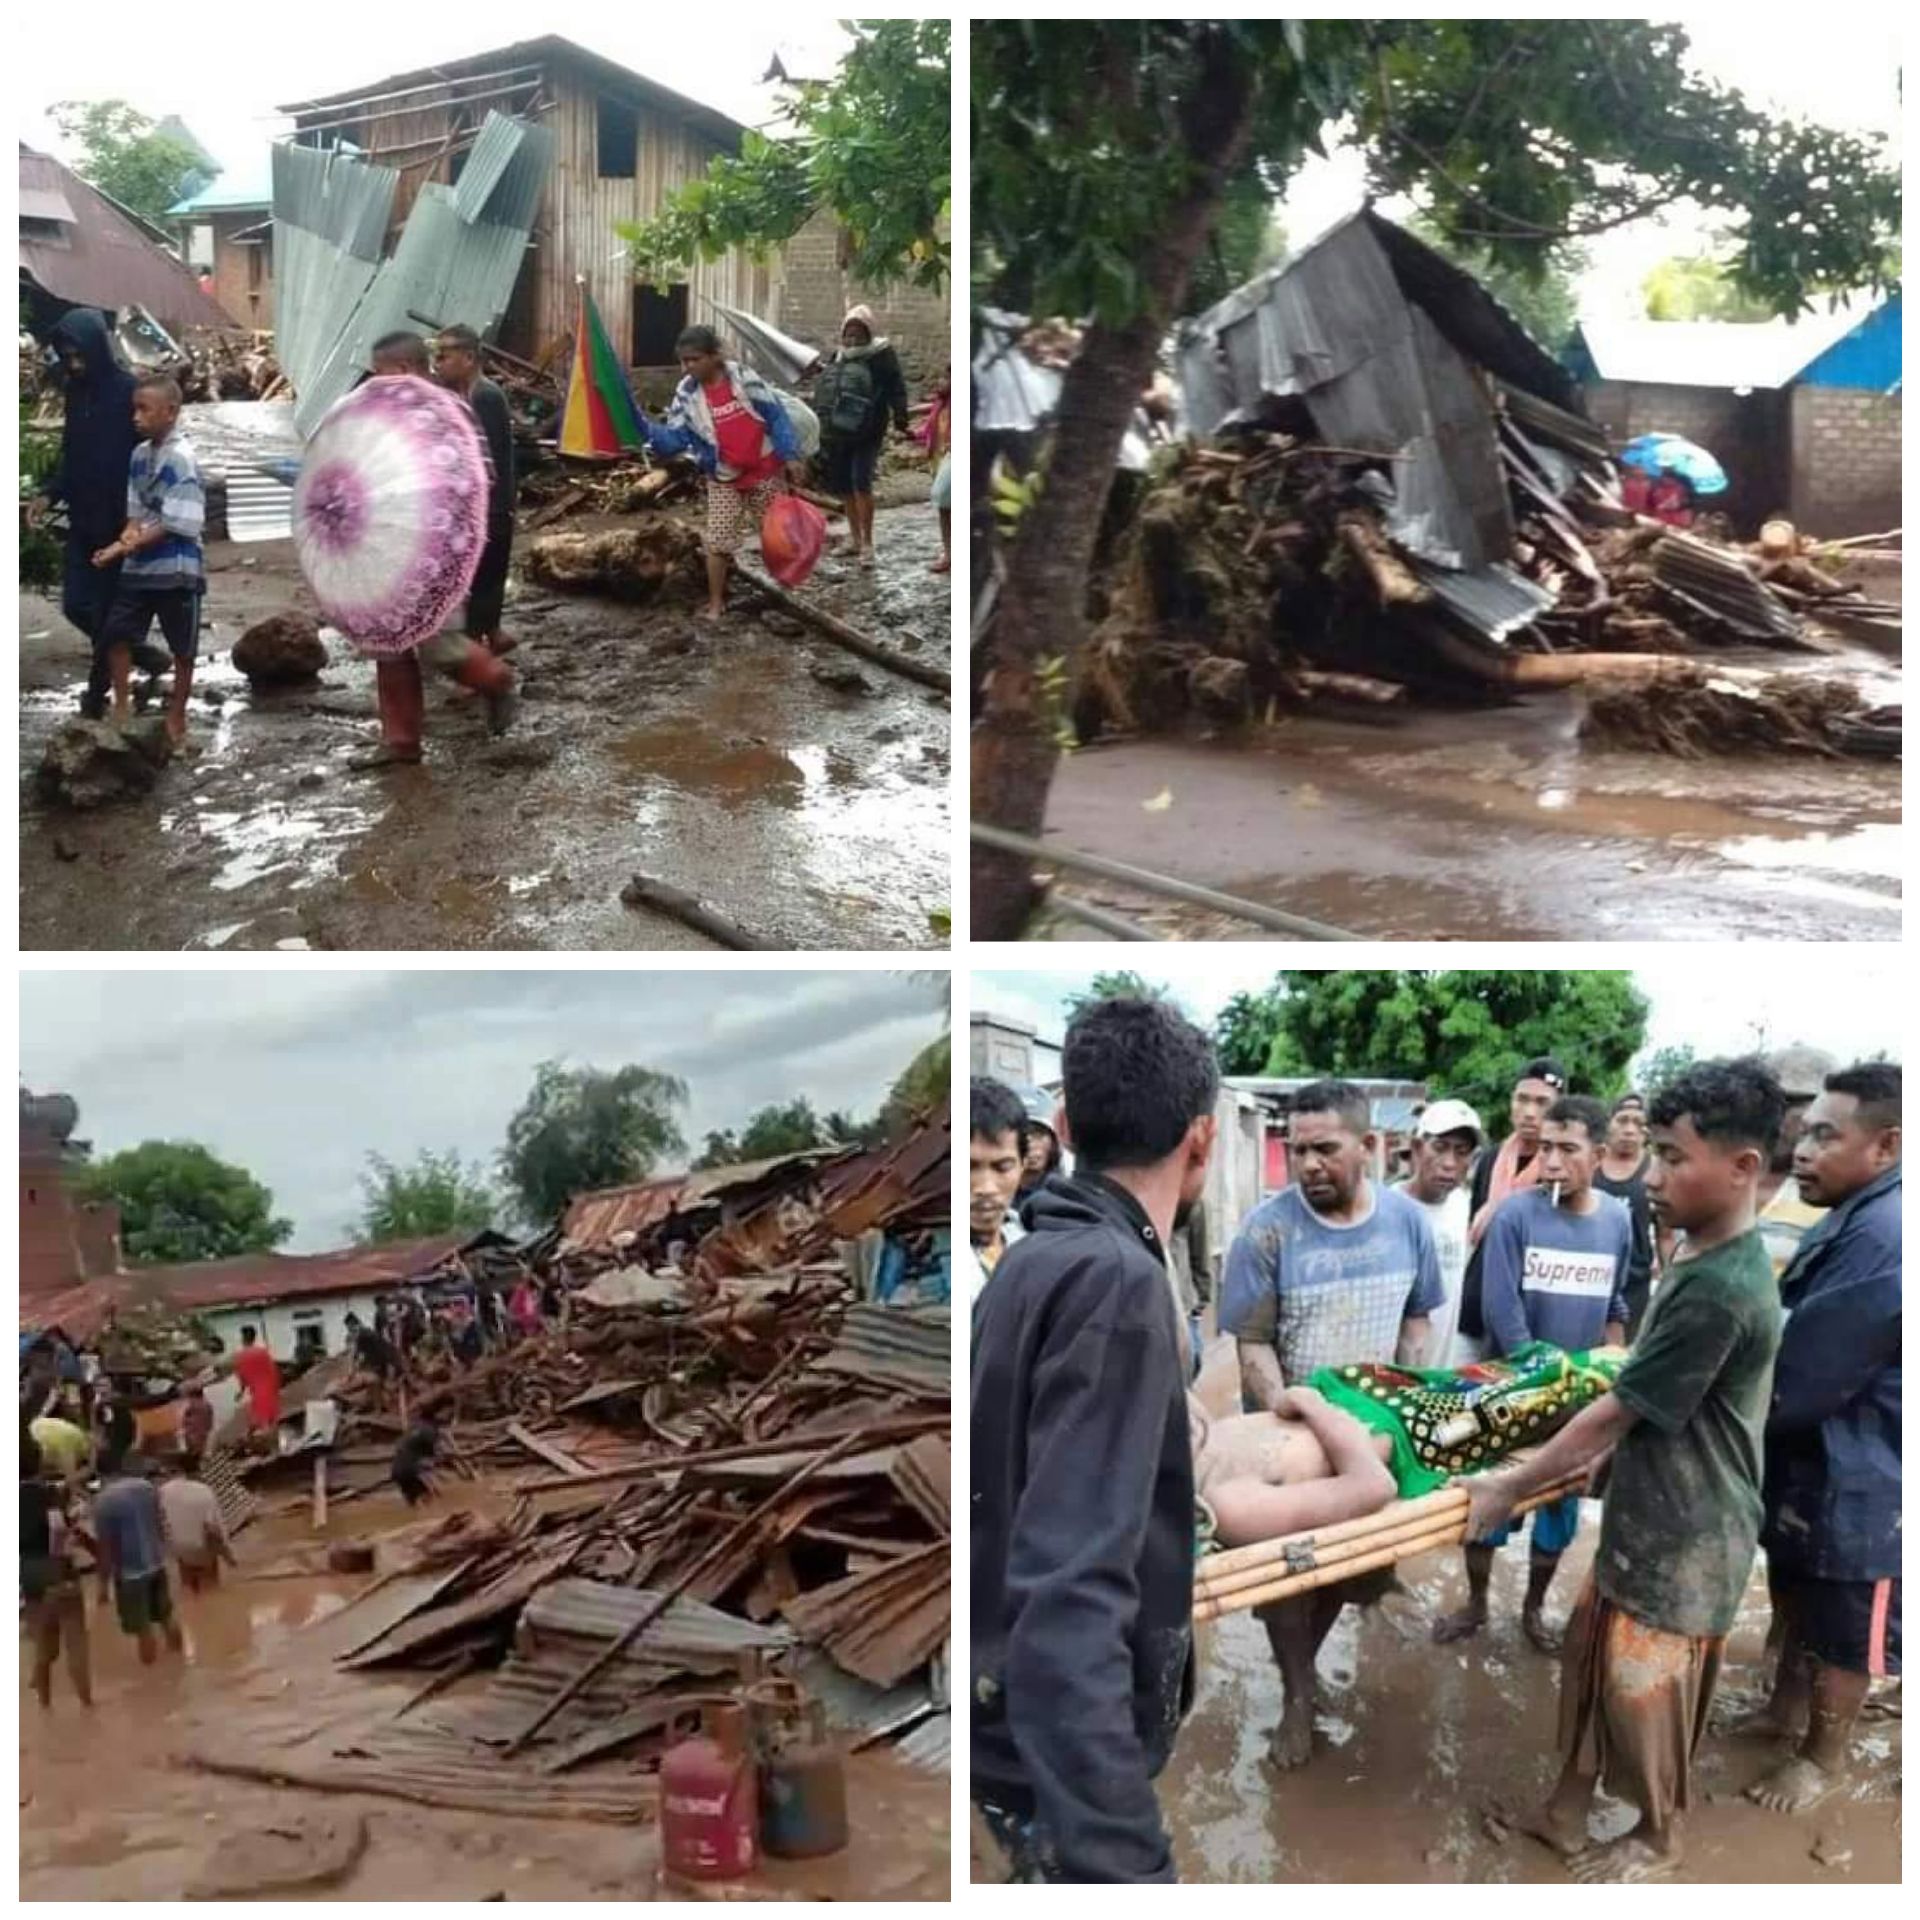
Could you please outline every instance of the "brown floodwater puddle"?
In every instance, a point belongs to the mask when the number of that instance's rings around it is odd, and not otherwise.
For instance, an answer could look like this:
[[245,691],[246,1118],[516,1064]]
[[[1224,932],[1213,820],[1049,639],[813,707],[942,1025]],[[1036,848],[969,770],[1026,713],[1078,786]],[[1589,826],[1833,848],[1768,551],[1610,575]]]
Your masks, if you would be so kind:
[[791,754],[760,742],[721,738],[688,723],[635,729],[611,743],[610,752],[625,770],[712,798],[732,811],[759,803],[785,808],[797,805],[805,788],[805,773]]

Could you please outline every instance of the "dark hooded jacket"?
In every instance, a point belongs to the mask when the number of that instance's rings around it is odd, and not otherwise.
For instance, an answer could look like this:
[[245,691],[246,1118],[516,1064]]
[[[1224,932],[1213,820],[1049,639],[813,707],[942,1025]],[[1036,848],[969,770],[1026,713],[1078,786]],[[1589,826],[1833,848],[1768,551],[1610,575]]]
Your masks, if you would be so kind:
[[129,466],[137,438],[132,417],[134,378],[115,361],[105,320],[97,310],[77,307],[56,324],[50,339],[56,353],[78,352],[85,361],[86,373],[67,382],[64,429],[59,459],[43,487],[48,500],[66,505],[71,539],[90,551],[112,542],[126,524]]
[[1169,1757],[1189,1691],[1195,1514],[1184,1328],[1177,1324],[1164,1252],[1146,1213],[1125,1189],[1093,1173],[1051,1178],[1022,1209],[1029,1232],[1006,1251],[980,1298],[973,1331],[971,1552],[972,1790],[975,1798],[1030,1818],[1050,1878],[1073,1882],[1172,1881],[1175,1871],[1151,1781]]

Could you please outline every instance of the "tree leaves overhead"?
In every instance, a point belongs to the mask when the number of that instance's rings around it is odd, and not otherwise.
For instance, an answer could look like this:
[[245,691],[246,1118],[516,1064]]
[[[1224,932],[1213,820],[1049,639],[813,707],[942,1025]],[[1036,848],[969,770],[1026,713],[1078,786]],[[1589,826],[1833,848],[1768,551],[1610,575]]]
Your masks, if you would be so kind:
[[160,223],[199,171],[199,157],[179,140],[154,132],[154,121],[122,100],[61,102],[49,111],[62,136],[75,142],[81,151],[74,170],[100,191],[151,222]]
[[548,1061],[537,1067],[532,1092],[510,1121],[500,1161],[500,1174],[527,1222],[544,1225],[556,1219],[574,1194],[644,1180],[667,1157],[685,1149],[676,1116],[689,1098],[684,1080],[631,1064],[611,1072]]
[[293,1233],[292,1222],[272,1214],[273,1194],[242,1167],[222,1161],[198,1143],[151,1140],[93,1162],[73,1175],[73,1188],[82,1199],[115,1203],[120,1208],[120,1246],[129,1265],[175,1264],[227,1258],[276,1248]]
[[409,1166],[398,1166],[380,1154],[369,1152],[360,1180],[364,1204],[357,1235],[362,1244],[431,1237],[456,1232],[478,1232],[494,1225],[499,1205],[481,1165],[468,1166],[455,1151],[421,1150]]
[[948,271],[949,245],[940,230],[950,207],[950,25],[945,19],[848,21],[856,43],[831,81],[797,83],[792,93],[793,138],[773,139],[749,132],[738,157],[722,157],[647,222],[617,226],[642,280],[680,279],[691,262],[717,258],[736,246],[761,255],[788,239],[822,209],[832,213],[849,235],[853,276],[874,287],[901,281],[938,289]]
[[1453,243],[1476,247],[1499,268],[1535,272],[1551,248],[1686,201],[1728,218],[1736,249],[1729,266],[1741,287],[1782,314],[1800,310],[1818,290],[1886,285],[1900,213],[1899,177],[1884,140],[1769,117],[1733,90],[1688,74],[1683,30],[1642,20],[1417,20],[974,22],[972,43],[973,215],[976,281],[1002,303],[1123,325],[1140,316],[1142,285],[1136,266],[1192,182],[1180,112],[1210,43],[1225,35],[1258,78],[1248,166],[1278,194],[1304,157],[1339,132],[1361,147],[1375,193],[1412,195]]
[[[1626,1068],[1644,1041],[1649,1005],[1627,972],[1591,970],[1353,970],[1285,971],[1264,994],[1237,994],[1215,1021],[1223,1071],[1291,1077],[1330,1076],[1424,1080],[1435,1097],[1461,1097],[1473,1104],[1496,1136],[1506,1132],[1507,1099],[1518,1070],[1532,1057],[1551,1054],[1569,1070],[1570,1090],[1609,1099],[1624,1089]],[[1246,1066],[1264,1037],[1267,1049],[1260,1065]]]

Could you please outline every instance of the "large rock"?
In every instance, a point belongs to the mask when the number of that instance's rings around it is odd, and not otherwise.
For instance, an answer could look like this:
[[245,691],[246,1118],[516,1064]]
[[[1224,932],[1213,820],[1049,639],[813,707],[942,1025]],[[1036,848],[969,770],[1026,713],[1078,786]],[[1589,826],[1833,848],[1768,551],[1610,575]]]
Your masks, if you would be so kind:
[[158,771],[171,756],[172,744],[160,716],[142,716],[119,730],[105,723],[81,719],[66,724],[49,741],[36,775],[40,791],[47,800],[81,810],[143,795],[153,787]]
[[304,613],[288,612],[268,617],[247,628],[233,649],[233,663],[256,688],[302,684],[316,678],[328,664],[329,654],[315,622]]

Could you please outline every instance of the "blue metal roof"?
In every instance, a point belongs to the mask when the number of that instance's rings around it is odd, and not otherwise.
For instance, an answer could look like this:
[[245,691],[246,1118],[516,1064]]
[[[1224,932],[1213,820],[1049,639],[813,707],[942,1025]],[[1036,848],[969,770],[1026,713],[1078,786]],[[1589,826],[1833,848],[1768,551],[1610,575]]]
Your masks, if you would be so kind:
[[1902,295],[1895,294],[1840,340],[1812,360],[1797,377],[1795,384],[1834,388],[1864,389],[1884,393],[1897,389],[1902,379]]

